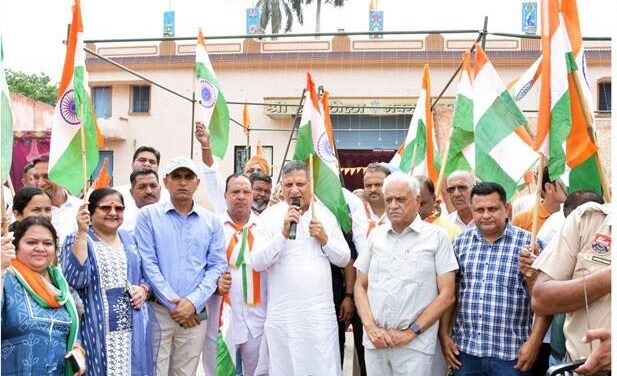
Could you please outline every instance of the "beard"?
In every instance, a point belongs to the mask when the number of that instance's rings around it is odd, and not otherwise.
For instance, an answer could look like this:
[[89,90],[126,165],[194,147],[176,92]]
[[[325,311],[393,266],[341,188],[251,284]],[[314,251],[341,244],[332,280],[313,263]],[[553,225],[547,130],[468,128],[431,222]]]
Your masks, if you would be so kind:
[[263,199],[254,199],[252,204],[252,208],[256,211],[258,212],[262,212],[264,210],[268,207],[268,202],[270,201]]

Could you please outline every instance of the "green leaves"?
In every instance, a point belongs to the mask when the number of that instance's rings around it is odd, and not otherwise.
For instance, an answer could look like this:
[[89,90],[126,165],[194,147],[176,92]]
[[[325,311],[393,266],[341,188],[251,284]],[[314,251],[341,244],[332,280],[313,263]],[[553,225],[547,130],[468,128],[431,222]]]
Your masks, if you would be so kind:
[[6,79],[10,91],[21,94],[25,96],[54,106],[56,101],[58,88],[57,84],[52,84],[50,78],[45,73],[35,74],[29,74],[19,71],[15,72],[7,68],[6,73]]

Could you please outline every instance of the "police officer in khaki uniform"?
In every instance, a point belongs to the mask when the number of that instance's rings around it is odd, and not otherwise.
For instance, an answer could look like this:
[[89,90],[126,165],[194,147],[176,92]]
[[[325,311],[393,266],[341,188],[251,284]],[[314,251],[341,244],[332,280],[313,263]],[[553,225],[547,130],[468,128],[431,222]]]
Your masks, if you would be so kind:
[[[601,205],[591,201],[579,207],[568,216],[556,240],[552,242],[548,249],[539,255],[532,267],[540,272],[533,288],[532,306],[537,315],[544,316],[565,312],[566,318],[564,329],[568,354],[574,360],[586,357],[590,354],[590,345],[581,341],[589,329],[603,328],[610,329],[611,325],[611,292],[611,227],[612,217],[610,204]],[[588,307],[588,315],[586,311],[586,303]]]

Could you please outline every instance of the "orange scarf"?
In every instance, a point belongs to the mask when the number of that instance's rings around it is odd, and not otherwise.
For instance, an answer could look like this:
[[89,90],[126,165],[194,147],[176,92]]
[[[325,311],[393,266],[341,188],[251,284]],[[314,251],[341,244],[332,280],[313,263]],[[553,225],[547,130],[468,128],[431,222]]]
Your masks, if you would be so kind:
[[[261,277],[259,272],[253,270],[246,262],[246,256],[252,252],[254,237],[250,227],[239,226],[231,221],[226,222],[236,231],[230,240],[226,251],[228,262],[230,266],[241,269],[242,277],[243,299],[247,305],[258,305],[261,303],[260,284]],[[238,242],[238,236],[242,236],[242,243],[239,252],[234,252]]]
[[11,266],[17,270],[34,292],[50,306],[56,308],[61,306],[56,297],[51,291],[47,283],[40,274],[34,271],[17,259],[12,259]]
[[367,239],[371,232],[374,228],[383,224],[385,216],[382,216],[379,220],[379,222],[376,222],[372,217],[369,210],[369,204],[365,201],[364,204],[365,213],[369,222],[368,231],[367,229],[366,238],[367,236]]
[[432,223],[436,221],[440,216],[441,213],[439,211],[435,210],[432,214],[424,219],[424,221],[429,222],[427,223]]

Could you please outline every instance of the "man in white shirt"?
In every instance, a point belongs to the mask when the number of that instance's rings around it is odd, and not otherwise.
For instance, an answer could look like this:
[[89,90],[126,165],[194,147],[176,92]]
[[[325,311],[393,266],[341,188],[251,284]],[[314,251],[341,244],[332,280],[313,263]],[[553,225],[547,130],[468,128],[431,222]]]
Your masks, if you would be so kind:
[[[144,167],[133,171],[130,176],[130,182],[131,186],[130,191],[131,196],[128,198],[133,200],[137,209],[124,215],[124,219],[122,224],[122,228],[130,232],[134,231],[138,210],[145,206],[159,202],[161,194],[161,186],[159,183],[159,178],[156,171],[148,167]],[[125,197],[125,203],[127,200]]]
[[[160,161],[160,152],[156,149],[150,146],[140,146],[134,151],[131,167],[133,172],[134,171],[141,168],[150,168],[158,173]],[[112,187],[123,195],[125,207],[125,220],[121,227],[122,228],[130,232],[135,225],[135,221],[126,221],[126,218],[136,218],[139,208],[136,204],[131,193],[131,183],[130,183]],[[162,202],[169,201],[169,193],[165,187],[161,186],[160,199]]]
[[471,172],[465,171],[454,171],[448,176],[447,181],[446,190],[449,196],[451,202],[455,209],[455,211],[449,214],[449,218],[450,222],[458,226],[463,231],[474,226],[470,197],[471,190],[476,183],[476,178]]
[[436,373],[432,368],[436,358],[436,352],[442,351],[437,344],[438,320],[455,301],[455,272],[458,266],[450,241],[446,234],[436,226],[423,221],[417,212],[420,201],[419,184],[416,179],[404,173],[396,172],[386,178],[383,185],[389,222],[375,229],[371,234],[367,251],[359,255],[354,265],[358,272],[355,286],[356,304],[365,329],[365,358],[368,376],[397,375],[443,375],[445,370]]
[[57,232],[59,245],[62,245],[67,235],[71,234],[77,230],[76,216],[82,201],[78,198],[72,195],[64,188],[51,181],[48,176],[49,155],[45,154],[33,160],[33,172],[32,176],[37,187],[47,194],[50,198],[52,206],[52,223]]
[[[253,249],[264,241],[257,229],[261,226],[260,217],[251,211],[253,196],[250,179],[242,174],[233,174],[227,178],[225,196],[227,211],[218,217],[224,228],[229,273],[232,281],[229,296],[231,302],[232,320],[232,340],[240,351],[241,356],[243,375],[248,376],[255,375],[266,315],[267,285],[267,272],[257,272],[251,268],[250,259]],[[218,319],[220,312],[222,296],[214,295],[207,302],[208,319],[207,328],[207,337],[203,350],[202,357],[205,376],[215,376],[217,359],[217,337],[219,325]]]
[[368,227],[362,230],[367,239],[373,229],[387,221],[385,202],[383,194],[383,185],[384,179],[391,173],[388,169],[379,163],[371,163],[366,168],[363,180],[364,206],[364,211],[365,221]]
[[[282,187],[285,200],[267,209],[260,217],[265,218],[261,232],[266,240],[251,254],[251,266],[257,271],[268,271],[269,288],[267,312],[257,374],[268,374],[272,376],[303,375],[321,375],[336,376],[342,373],[338,343],[336,316],[333,300],[330,263],[340,267],[346,266],[350,258],[350,252],[335,216],[326,206],[312,197],[308,168],[303,162],[291,161],[284,166],[282,174]],[[299,200],[299,206],[291,204]],[[296,233],[294,238],[292,226]]]

